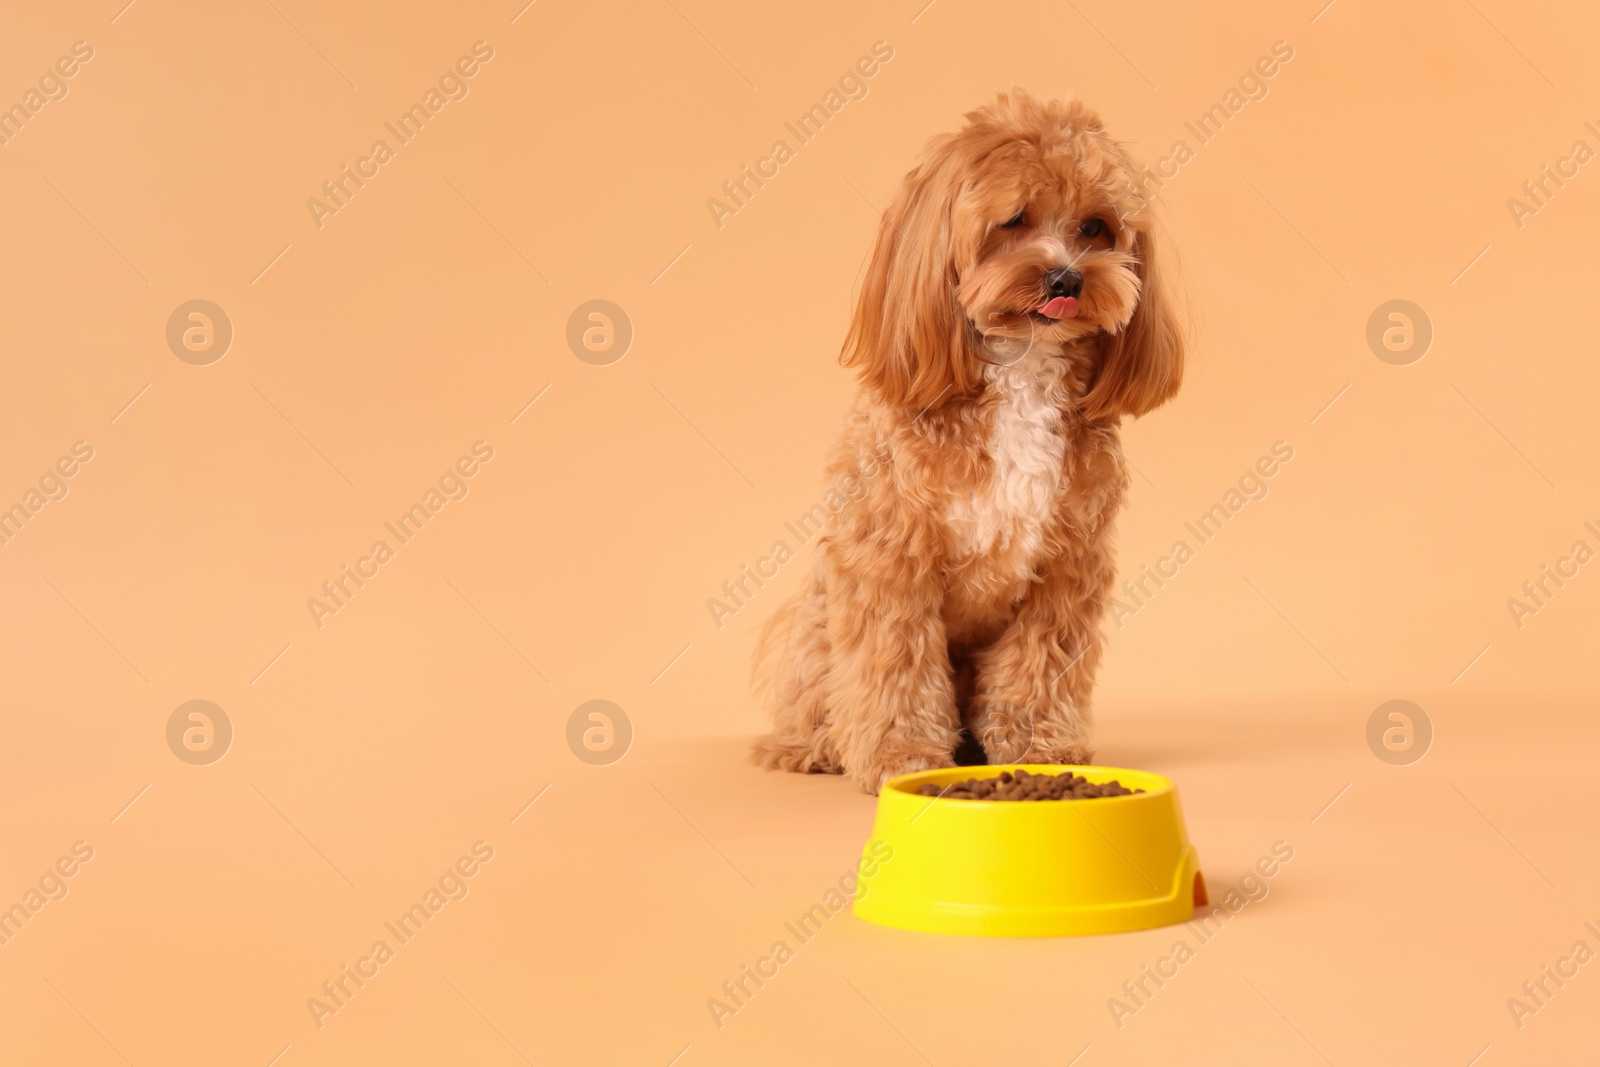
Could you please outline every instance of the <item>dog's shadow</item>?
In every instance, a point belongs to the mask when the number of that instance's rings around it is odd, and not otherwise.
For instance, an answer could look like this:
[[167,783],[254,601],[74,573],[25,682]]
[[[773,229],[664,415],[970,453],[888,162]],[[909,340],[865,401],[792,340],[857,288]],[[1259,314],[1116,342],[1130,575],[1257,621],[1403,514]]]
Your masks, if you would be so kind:
[[963,728],[961,732],[958,744],[953,754],[953,758],[957,766],[988,766],[987,754],[969,729]]

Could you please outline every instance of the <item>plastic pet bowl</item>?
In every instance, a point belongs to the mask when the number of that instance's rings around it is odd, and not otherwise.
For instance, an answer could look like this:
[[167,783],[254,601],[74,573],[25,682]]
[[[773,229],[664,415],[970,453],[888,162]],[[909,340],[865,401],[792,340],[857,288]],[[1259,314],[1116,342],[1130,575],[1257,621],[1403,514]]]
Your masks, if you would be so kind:
[[1132,931],[1187,921],[1206,899],[1197,853],[1189,842],[1175,784],[1164,776],[1132,769],[1095,766],[1019,765],[1030,773],[1059,774],[1069,770],[1099,784],[1114,779],[1142,794],[1078,800],[1030,801],[967,800],[921,796],[917,791],[928,782],[943,787],[974,777],[993,777],[1018,765],[944,768],[889,779],[880,792],[874,829],[865,849],[854,910],[858,917],[879,925],[926,932],[992,936],[1067,936]]

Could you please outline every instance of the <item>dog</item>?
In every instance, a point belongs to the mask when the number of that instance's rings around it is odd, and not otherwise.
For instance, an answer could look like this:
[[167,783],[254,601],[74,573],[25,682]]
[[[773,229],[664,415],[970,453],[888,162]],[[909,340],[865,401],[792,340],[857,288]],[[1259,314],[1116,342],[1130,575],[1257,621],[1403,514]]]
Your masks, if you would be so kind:
[[1156,236],[1136,183],[1141,167],[1082,102],[1042,100],[1016,89],[969,113],[961,130],[934,139],[883,216],[840,359],[859,376],[861,389],[827,463],[828,481],[849,487],[849,499],[820,536],[807,585],[764,626],[756,654],[756,685],[767,692],[775,726],[751,754],[759,766],[798,772],[843,773],[869,794],[895,775],[951,765],[965,727],[991,763],[1091,763],[1090,700],[1102,648],[1098,631],[1114,579],[1113,524],[1130,482],[1118,430],[1123,417],[1139,417],[1174,396],[1182,378],[1185,342],[1173,297],[1156,256]]

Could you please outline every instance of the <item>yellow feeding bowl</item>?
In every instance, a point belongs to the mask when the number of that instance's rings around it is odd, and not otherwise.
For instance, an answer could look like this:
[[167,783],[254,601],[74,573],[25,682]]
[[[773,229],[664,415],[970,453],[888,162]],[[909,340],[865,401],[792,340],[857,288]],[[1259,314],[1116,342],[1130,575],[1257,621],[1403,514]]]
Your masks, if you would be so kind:
[[1097,784],[1113,780],[1142,794],[1075,800],[1013,801],[953,799],[918,794],[929,782],[942,788],[975,777],[993,777],[1018,766],[957,767],[909,774],[890,779],[881,790],[873,833],[865,848],[854,911],[861,918],[879,925],[927,932],[996,936],[1063,936],[1131,931],[1187,921],[1206,898],[1196,850],[1189,842],[1174,782],[1157,774],[1124,768],[1089,766],[1020,765],[1031,774],[1075,773]]

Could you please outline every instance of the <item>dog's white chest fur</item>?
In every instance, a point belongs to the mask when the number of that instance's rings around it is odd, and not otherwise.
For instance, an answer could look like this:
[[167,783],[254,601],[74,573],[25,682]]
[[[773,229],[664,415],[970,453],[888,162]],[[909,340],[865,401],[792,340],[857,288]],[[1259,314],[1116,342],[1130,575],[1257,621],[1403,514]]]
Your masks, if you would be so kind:
[[1062,478],[1065,446],[1061,415],[1065,367],[1061,360],[1034,352],[1013,366],[987,366],[984,376],[997,399],[989,426],[988,448],[993,467],[990,480],[969,498],[952,501],[948,516],[956,558],[989,556],[1016,579],[1030,575],[1037,559],[1045,529],[1054,512]]

